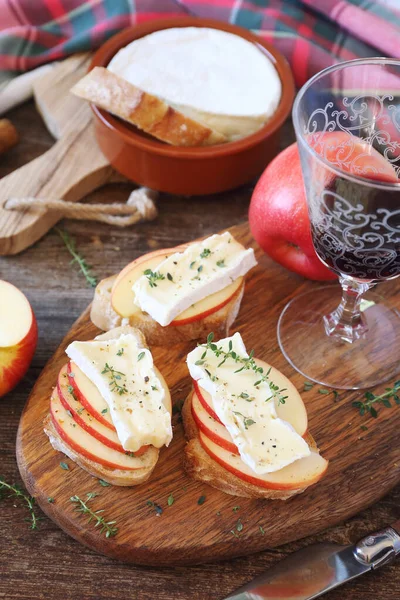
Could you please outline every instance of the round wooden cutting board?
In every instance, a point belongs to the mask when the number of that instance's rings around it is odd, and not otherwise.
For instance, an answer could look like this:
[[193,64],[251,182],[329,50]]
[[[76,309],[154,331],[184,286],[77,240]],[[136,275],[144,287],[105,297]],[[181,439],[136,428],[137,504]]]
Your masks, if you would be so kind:
[[[91,339],[99,332],[90,322],[88,309],[77,321],[41,374],[29,398],[21,419],[17,442],[17,457],[21,475],[28,489],[48,516],[70,535],[90,548],[123,561],[155,566],[192,564],[244,555],[289,542],[322,530],[348,518],[379,499],[400,481],[400,412],[398,407],[379,410],[379,418],[361,417],[352,404],[352,400],[362,398],[362,393],[340,392],[338,397],[319,393],[319,386],[303,393],[304,378],[293,370],[280,353],[276,336],[276,326],[279,315],[286,302],[298,293],[320,285],[302,280],[273,263],[257,249],[258,267],[249,273],[243,303],[233,331],[240,331],[248,349],[254,348],[256,356],[275,366],[288,376],[301,392],[309,413],[309,426],[324,456],[330,460],[328,471],[323,480],[289,501],[264,501],[229,496],[206,485],[188,479],[182,467],[184,435],[179,412],[173,417],[174,438],[169,448],[161,450],[159,461],[149,482],[134,488],[105,487],[62,454],[52,449],[41,424],[49,409],[49,398],[60,368],[66,361],[65,348],[70,341]],[[155,361],[170,387],[174,405],[179,407],[189,391],[190,381],[184,359],[194,343],[165,348],[152,348]],[[75,511],[69,497],[77,495],[84,499],[89,492],[99,493],[90,503],[94,510],[103,509],[106,520],[116,520],[117,535],[108,539],[87,522],[87,516]],[[389,304],[400,306],[400,279],[381,286],[380,290]],[[234,236],[246,246],[253,244],[247,224],[231,229]],[[161,507],[163,512],[158,515],[152,502]],[[68,470],[61,468],[60,462],[68,463]],[[175,502],[167,504],[171,493]],[[237,527],[239,518],[243,528]]]

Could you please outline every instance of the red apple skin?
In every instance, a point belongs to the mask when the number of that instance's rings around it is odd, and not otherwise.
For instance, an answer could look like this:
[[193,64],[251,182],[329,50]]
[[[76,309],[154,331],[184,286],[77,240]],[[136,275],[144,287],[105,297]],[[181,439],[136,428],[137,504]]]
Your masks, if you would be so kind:
[[[198,428],[203,431],[206,436],[220,446],[232,453],[239,455],[238,448],[232,443],[222,438],[207,427],[202,423],[195,411],[192,404],[191,408],[192,416]],[[195,391],[192,396],[193,397]]]
[[325,281],[337,279],[337,275],[327,268],[318,257],[314,249],[312,242],[309,218],[297,145],[295,142],[278,155],[269,165],[261,176],[254,190],[251,200],[249,212],[249,222],[251,231],[255,239],[267,255],[287,269],[312,280]]
[[[267,483],[255,477],[242,473],[234,467],[222,460],[202,442],[202,435],[199,436],[200,443],[205,452],[216,462],[228,471],[239,478],[247,482],[255,485],[259,487],[263,487],[268,489],[287,490],[299,489],[299,483],[294,484],[288,483],[287,484],[281,483],[277,484],[273,482],[269,482]],[[325,473],[328,465],[327,463],[325,471],[307,482],[308,486],[315,484],[320,480]]]
[[36,318],[31,308],[32,314],[32,323],[28,333],[17,345],[9,347],[0,347],[0,398],[2,397],[14,388],[24,376],[29,367],[36,349],[38,336],[38,330]]

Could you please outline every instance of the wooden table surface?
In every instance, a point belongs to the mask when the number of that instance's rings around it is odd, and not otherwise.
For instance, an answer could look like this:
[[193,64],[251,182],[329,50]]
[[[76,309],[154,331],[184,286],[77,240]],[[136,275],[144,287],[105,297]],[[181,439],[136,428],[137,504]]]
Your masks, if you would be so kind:
[[[23,600],[128,600],[219,600],[291,552],[314,541],[328,540],[343,543],[355,542],[358,538],[399,518],[400,487],[377,504],[349,521],[319,535],[274,550],[228,562],[200,566],[154,569],[122,564],[98,555],[75,542],[43,515],[37,531],[31,531],[24,520],[26,512],[19,502],[4,497],[0,504],[0,598]],[[33,247],[14,257],[0,258],[0,278],[12,282],[25,292],[32,304],[39,323],[39,343],[32,365],[24,379],[15,390],[0,401],[0,473],[6,481],[21,483],[15,457],[15,441],[20,414],[35,380],[73,322],[91,300],[93,291],[75,267],[70,265],[70,257],[59,236],[53,231]],[[99,279],[115,272],[139,255],[155,248],[173,246],[199,236],[207,235],[245,220],[253,186],[247,186],[236,191],[213,197],[187,199],[164,195],[160,199],[158,220],[125,230],[87,222],[66,221],[61,224],[76,240],[78,247]],[[14,109],[8,116],[20,131],[21,141],[16,147],[0,158],[0,177],[39,155],[52,145],[52,138],[47,132],[32,103]],[[400,568],[398,564],[365,576],[324,596],[328,600],[384,600],[400,598]],[[132,187],[126,184],[112,184],[91,196],[97,201],[112,199],[124,201]],[[282,148],[293,141],[292,127],[288,123],[283,135]]]

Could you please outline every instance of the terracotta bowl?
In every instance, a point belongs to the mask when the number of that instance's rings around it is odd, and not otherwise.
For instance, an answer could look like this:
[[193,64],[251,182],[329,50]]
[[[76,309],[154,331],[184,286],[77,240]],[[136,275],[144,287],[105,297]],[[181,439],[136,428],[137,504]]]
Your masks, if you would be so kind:
[[234,33],[256,44],[272,61],[280,77],[282,84],[282,95],[280,103],[274,115],[259,131],[238,141],[207,147],[177,147],[160,142],[107,112],[92,105],[96,136],[101,150],[116,170],[134,182],[157,190],[175,194],[190,195],[209,194],[228,190],[250,181],[257,176],[277,153],[279,134],[282,125],[290,112],[294,95],[294,83],[290,69],[284,57],[274,48],[260,38],[245,29],[215,20],[190,17],[180,17],[154,20],[126,29],[109,39],[94,55],[91,66],[106,66],[119,49],[136,39],[161,29],[192,26],[213,28]]

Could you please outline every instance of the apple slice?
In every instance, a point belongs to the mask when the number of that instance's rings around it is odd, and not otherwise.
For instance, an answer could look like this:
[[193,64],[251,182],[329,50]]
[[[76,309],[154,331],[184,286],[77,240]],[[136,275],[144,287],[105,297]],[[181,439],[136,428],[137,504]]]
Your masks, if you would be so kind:
[[239,455],[238,449],[234,443],[231,436],[226,428],[219,422],[214,419],[206,410],[195,392],[193,392],[191,402],[192,416],[198,427],[206,436],[220,446],[232,453]]
[[[307,434],[308,420],[306,408],[299,393],[293,384],[278,370],[259,359],[255,359],[257,365],[262,367],[266,373],[271,367],[270,376],[270,380],[280,388],[286,390],[285,395],[288,396],[284,404],[276,404],[276,408],[278,417],[290,423],[297,433],[303,437]],[[199,401],[208,414],[219,423],[223,425],[215,411],[210,394],[200,387],[197,382],[193,380],[193,385]]]
[[50,409],[52,421],[57,432],[62,439],[74,450],[89,459],[97,463],[109,468],[125,470],[135,470],[151,466],[152,462],[150,453],[146,452],[140,456],[133,455],[129,452],[124,454],[104,444],[79,425],[63,405],[56,389],[55,389],[51,398]]
[[133,285],[146,269],[150,269],[154,270],[163,260],[178,249],[165,249],[158,250],[142,256],[127,265],[118,275],[113,285],[111,293],[111,304],[113,309],[122,317],[129,317],[142,311],[134,303],[134,294],[132,290]]
[[36,347],[38,334],[36,318],[26,297],[19,289],[6,281],[0,280],[0,397],[6,394],[19,382],[26,372],[32,360]]
[[73,392],[79,401],[89,414],[100,423],[112,431],[116,431],[111,418],[106,401],[102,397],[97,388],[86,376],[73,361],[69,361],[67,371],[68,383],[73,387]]
[[[143,275],[144,271],[148,269],[154,270],[167,257],[173,253],[186,248],[186,245],[171,249],[159,250],[143,256],[134,261],[125,267],[120,273],[114,283],[111,293],[111,304],[113,309],[122,317],[127,318],[140,313],[140,308],[134,304],[134,295],[132,287],[136,280]],[[203,319],[224,307],[239,291],[243,284],[244,278],[240,277],[223,289],[194,304],[186,310],[181,313],[175,320],[170,323],[171,326],[179,326]]]
[[[57,387],[58,395],[62,404],[66,410],[70,412],[75,422],[97,439],[107,446],[115,450],[124,454],[126,453],[120,442],[116,432],[111,430],[102,423],[96,420],[83,406],[75,395],[72,387],[69,383],[68,376],[68,365],[64,365],[59,374],[58,378]],[[135,452],[135,456],[140,456],[145,452],[148,446],[142,446],[139,450]],[[98,395],[97,388],[95,388]]]
[[316,452],[312,451],[310,455],[300,459],[278,471],[272,473],[261,475],[256,474],[241,460],[240,456],[233,454],[210,439],[201,431],[199,431],[199,440],[201,445],[209,456],[229,472],[243,480],[256,486],[271,489],[291,490],[305,488],[317,482],[323,476],[326,471],[328,466],[328,462]]

